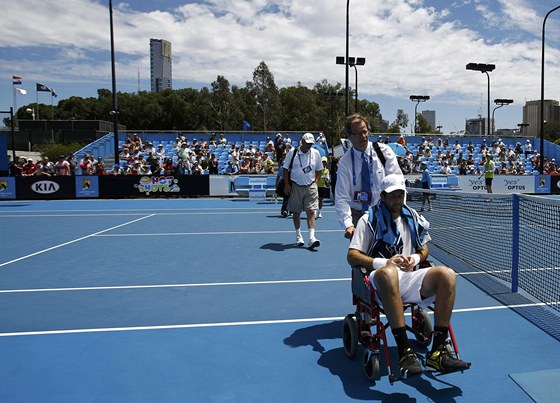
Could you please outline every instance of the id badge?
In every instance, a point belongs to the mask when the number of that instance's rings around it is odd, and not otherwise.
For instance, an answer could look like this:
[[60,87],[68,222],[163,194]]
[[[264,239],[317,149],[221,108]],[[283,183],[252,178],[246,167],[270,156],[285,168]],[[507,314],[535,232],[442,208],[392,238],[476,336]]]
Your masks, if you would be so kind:
[[309,173],[312,169],[310,166],[308,166],[302,169],[305,174]]
[[354,194],[354,201],[360,203],[371,202],[371,194],[370,192],[356,191]]

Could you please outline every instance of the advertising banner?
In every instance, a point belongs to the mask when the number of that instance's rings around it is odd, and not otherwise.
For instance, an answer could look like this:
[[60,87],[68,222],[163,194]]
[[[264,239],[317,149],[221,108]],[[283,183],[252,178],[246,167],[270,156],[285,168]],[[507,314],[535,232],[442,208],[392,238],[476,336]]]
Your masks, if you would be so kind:
[[204,196],[209,194],[209,175],[162,175],[144,176],[140,175],[120,176],[107,175],[99,177],[99,196],[102,198],[126,198],[179,197]]
[[75,176],[76,196],[78,198],[99,198],[99,187],[98,176]]
[[15,199],[16,197],[16,182],[14,177],[0,177],[0,200],[7,199]]
[[69,176],[55,176],[51,177],[47,176],[29,176],[25,177],[18,177],[16,183],[17,198],[21,200],[30,199],[74,199],[76,195],[76,190],[75,177]]

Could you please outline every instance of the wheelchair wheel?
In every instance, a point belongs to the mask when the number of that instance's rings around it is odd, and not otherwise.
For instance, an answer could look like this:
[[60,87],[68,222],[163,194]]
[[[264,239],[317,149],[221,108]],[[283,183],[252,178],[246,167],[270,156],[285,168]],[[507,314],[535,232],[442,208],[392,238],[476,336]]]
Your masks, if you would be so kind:
[[431,319],[428,312],[417,307],[415,307],[413,315],[412,325],[413,329],[420,333],[421,335],[416,335],[416,339],[418,343],[421,347],[426,347],[430,345],[432,336],[433,329]]
[[373,382],[379,379],[380,371],[380,356],[379,351],[368,348],[364,351],[363,358],[363,366],[365,375],[367,379]]
[[356,320],[354,315],[348,314],[344,320],[342,336],[343,341],[343,345],[346,356],[350,359],[354,358],[357,350],[358,342],[358,329]]

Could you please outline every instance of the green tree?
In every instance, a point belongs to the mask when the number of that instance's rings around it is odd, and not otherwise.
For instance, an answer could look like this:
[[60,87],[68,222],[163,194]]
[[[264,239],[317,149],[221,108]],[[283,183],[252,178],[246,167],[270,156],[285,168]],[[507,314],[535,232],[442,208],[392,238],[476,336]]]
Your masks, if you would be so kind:
[[408,125],[409,120],[408,116],[402,109],[398,109],[397,112],[396,118],[395,120],[391,125],[388,132],[391,133],[400,133],[400,128],[405,129]]
[[278,117],[277,113],[279,110],[279,90],[275,83],[274,77],[263,60],[253,72],[253,82],[247,82],[247,87],[255,94],[257,110],[260,113],[262,121],[261,129],[265,131],[270,130],[274,130],[278,128]]
[[427,120],[422,114],[418,113],[417,116],[417,130],[415,130],[415,132],[420,133],[430,133],[433,131],[431,126]]

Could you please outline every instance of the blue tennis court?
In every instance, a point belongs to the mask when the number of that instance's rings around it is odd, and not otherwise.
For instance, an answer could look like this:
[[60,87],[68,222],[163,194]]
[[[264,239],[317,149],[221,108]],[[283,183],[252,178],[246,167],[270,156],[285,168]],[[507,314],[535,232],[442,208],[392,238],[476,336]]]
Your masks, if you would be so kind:
[[390,385],[382,365],[382,378],[373,385],[364,376],[360,357],[350,362],[342,351],[342,318],[353,310],[350,285],[350,269],[346,261],[347,240],[343,238],[333,207],[326,206],[316,228],[322,246],[313,251],[296,246],[292,220],[280,217],[280,204],[237,199],[124,200],[0,202],[0,402],[131,402],[281,402],[408,401],[465,402],[537,402],[556,401],[559,394],[560,360],[559,340],[519,314],[518,310],[545,309],[536,303],[510,307],[473,284],[472,279],[485,273],[462,271],[459,275],[453,323],[462,358],[473,363],[469,371],[438,376],[426,375]]

